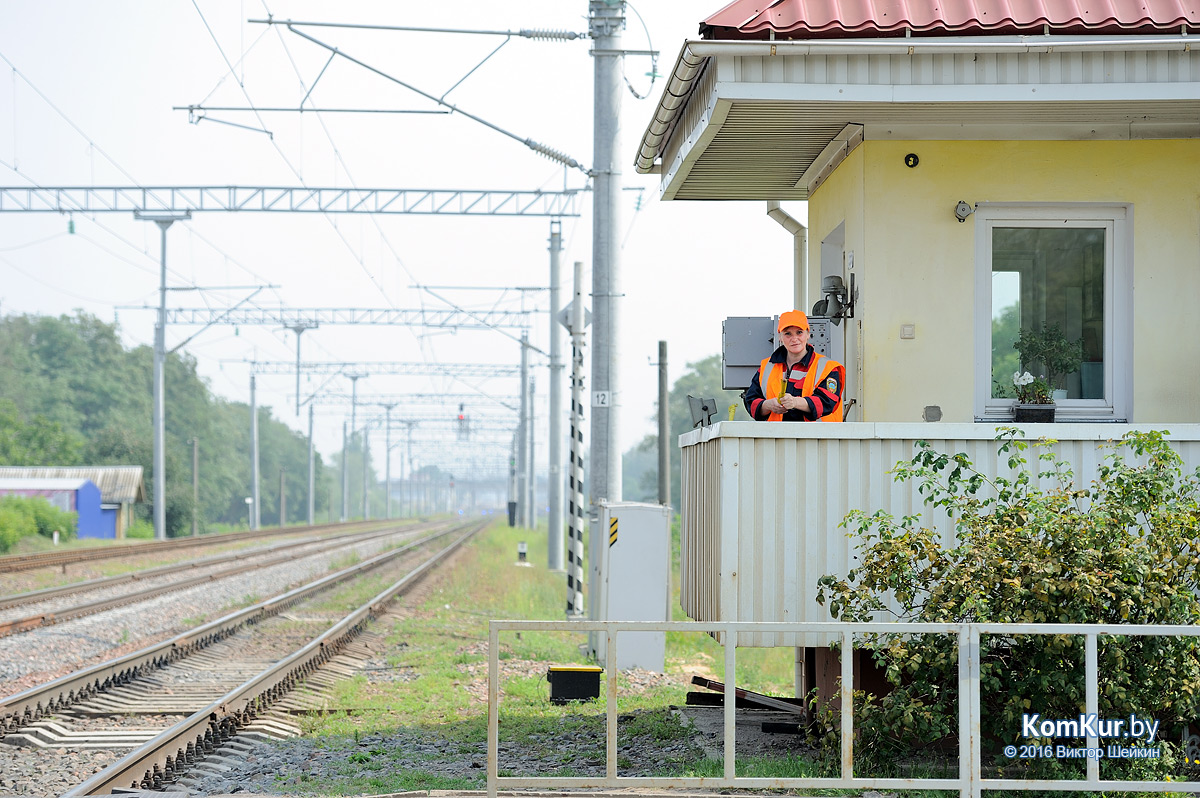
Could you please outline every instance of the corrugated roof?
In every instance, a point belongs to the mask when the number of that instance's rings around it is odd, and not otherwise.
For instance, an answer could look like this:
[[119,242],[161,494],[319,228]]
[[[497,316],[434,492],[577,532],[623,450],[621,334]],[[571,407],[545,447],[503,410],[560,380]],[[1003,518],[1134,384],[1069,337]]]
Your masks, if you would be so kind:
[[90,479],[56,478],[12,478],[0,477],[0,491],[49,490],[76,490],[88,483]]
[[108,503],[129,504],[147,501],[143,478],[143,466],[51,467],[20,467],[8,466],[0,468],[0,479],[89,479],[100,489],[102,502]]
[[903,36],[910,32],[922,35],[1034,35],[1048,32],[1056,34],[1113,34],[1179,33],[1183,26],[1200,30],[1200,0],[736,0],[700,23],[700,35],[707,39],[720,39],[819,38],[873,38]]

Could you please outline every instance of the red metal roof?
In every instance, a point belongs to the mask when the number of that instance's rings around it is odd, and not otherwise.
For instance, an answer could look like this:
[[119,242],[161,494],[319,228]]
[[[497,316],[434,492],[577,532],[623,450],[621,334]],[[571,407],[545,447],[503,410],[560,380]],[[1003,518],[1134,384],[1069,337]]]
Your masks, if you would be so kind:
[[993,35],[1042,34],[1046,29],[1055,34],[1132,34],[1180,32],[1182,25],[1200,31],[1200,0],[735,0],[702,22],[699,29],[703,39],[768,39],[773,31],[777,39],[839,38],[870,38],[904,36],[910,29],[914,35]]

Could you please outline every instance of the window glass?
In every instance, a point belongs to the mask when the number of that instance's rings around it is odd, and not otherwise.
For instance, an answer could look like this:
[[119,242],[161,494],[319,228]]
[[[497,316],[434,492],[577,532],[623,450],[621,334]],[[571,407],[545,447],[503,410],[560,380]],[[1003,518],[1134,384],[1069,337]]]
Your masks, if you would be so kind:
[[[994,227],[991,232],[991,397],[997,399],[1014,397],[1013,372],[1026,371],[1046,379],[1058,402],[1067,399],[1104,399],[1105,287],[1105,228],[1074,226]],[[1024,346],[1024,355],[1015,348],[1023,334],[1028,344],[1037,346],[1036,351]]]

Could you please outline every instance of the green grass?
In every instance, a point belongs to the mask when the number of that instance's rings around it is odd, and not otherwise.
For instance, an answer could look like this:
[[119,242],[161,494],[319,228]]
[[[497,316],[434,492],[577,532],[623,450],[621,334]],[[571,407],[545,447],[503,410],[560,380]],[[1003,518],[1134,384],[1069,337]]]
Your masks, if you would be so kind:
[[[370,735],[388,736],[403,730],[479,751],[486,738],[487,633],[489,619],[563,619],[565,610],[565,576],[546,570],[545,534],[494,526],[467,545],[454,569],[459,578],[439,580],[423,602],[388,631],[387,670],[415,674],[411,680],[371,682],[364,673],[337,686],[331,704],[351,710],[303,719],[304,730],[334,750]],[[578,735],[595,741],[583,759],[605,759],[606,678],[602,673],[600,699],[591,702],[551,705],[545,673],[549,664],[591,664],[584,653],[586,634],[567,632],[505,632],[501,637],[502,696],[500,705],[501,743],[546,750],[562,735]],[[485,771],[468,780],[445,779],[431,762],[423,776],[419,763],[400,766],[386,746],[377,753],[354,752],[360,762],[337,780],[312,782],[313,791],[331,795],[428,789],[479,789],[485,786]],[[683,704],[688,687],[675,684],[619,693],[618,750],[622,753],[647,741],[685,743],[693,734],[668,707]],[[754,689],[791,694],[792,650],[740,649],[738,653],[738,682]],[[706,634],[671,633],[667,639],[667,669],[676,673],[693,672],[724,678],[723,650]],[[682,775],[705,766],[701,749],[682,745],[685,754],[664,765],[663,775]],[[538,762],[537,775],[580,775],[572,756],[558,762],[549,754]],[[517,542],[527,542],[529,567],[516,566]],[[376,585],[359,592],[373,595]]]

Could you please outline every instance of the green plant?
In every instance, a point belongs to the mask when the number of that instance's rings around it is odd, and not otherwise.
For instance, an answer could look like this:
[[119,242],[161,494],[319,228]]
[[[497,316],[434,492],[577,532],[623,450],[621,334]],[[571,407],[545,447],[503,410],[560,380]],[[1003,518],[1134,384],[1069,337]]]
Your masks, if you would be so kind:
[[1035,377],[1028,372],[1022,374],[1018,372],[1012,375],[1017,402],[1025,404],[1049,404],[1053,402],[1048,384],[1040,377]]
[[51,538],[56,530],[60,533],[60,540],[67,540],[75,537],[77,525],[77,514],[60,510],[49,503],[44,497],[6,496],[0,499],[0,551],[8,551],[23,537],[39,534],[47,538]]
[[1072,373],[1078,370],[1083,359],[1083,338],[1072,341],[1068,340],[1057,323],[1036,328],[1022,328],[1013,347],[1020,353],[1022,369],[1029,369],[1033,363],[1040,363],[1045,371],[1047,384],[1054,387],[1062,387],[1058,378]]
[[[896,465],[897,481],[916,481],[927,503],[956,518],[957,544],[944,547],[936,530],[920,526],[920,516],[852,513],[843,524],[863,541],[862,564],[842,579],[830,575],[819,580],[818,598],[837,619],[864,620],[883,614],[907,621],[1150,624],[1195,624],[1200,621],[1200,474],[1183,474],[1178,456],[1157,432],[1131,432],[1110,447],[1093,485],[1077,488],[1068,466],[1038,443],[1023,442],[1011,428],[998,437],[999,453],[1014,475],[989,479],[963,454],[943,454],[922,441],[913,460]],[[1069,633],[1052,635],[984,635],[980,663],[984,754],[1005,772],[1078,774],[1081,762],[1000,758],[1004,744],[1052,742],[1021,737],[1023,713],[1037,712],[1044,718],[1074,718],[1085,711],[1084,638]],[[935,749],[955,745],[959,696],[957,643],[951,635],[879,636],[867,641],[893,690],[855,704],[856,721],[865,746],[901,757],[919,744]],[[1099,642],[1099,718],[1151,716],[1173,730],[1200,715],[1200,648],[1194,638],[1102,635]],[[1136,766],[1160,779],[1175,763],[1170,743],[1162,742],[1163,758]],[[1103,778],[1126,778],[1134,766],[1128,761],[1102,760]],[[1033,484],[1037,470],[1053,487],[1042,489]]]
[[125,529],[125,537],[128,539],[153,539],[154,535],[154,528],[151,522],[144,519],[136,519]]

